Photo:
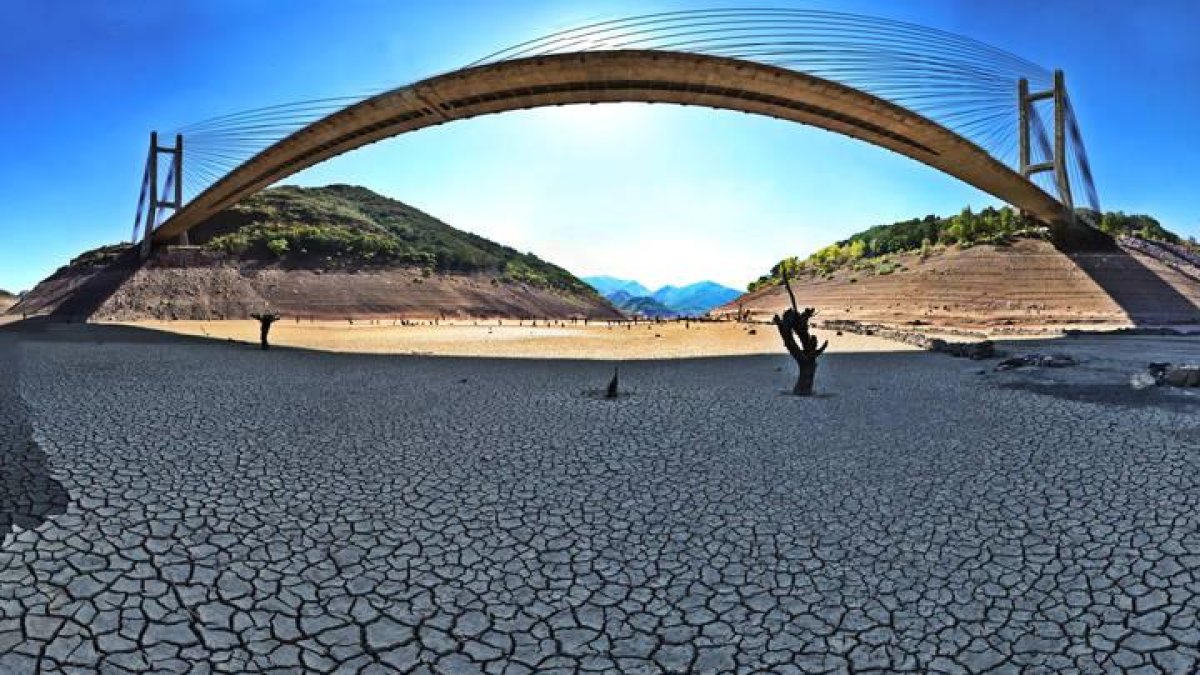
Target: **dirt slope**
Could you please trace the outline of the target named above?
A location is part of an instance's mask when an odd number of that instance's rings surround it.
[[[1200,323],[1200,267],[1183,260],[1155,257],[1126,244],[1116,251],[1064,254],[1046,241],[1021,240],[1004,247],[985,245],[937,252],[922,261],[917,254],[893,256],[904,267],[890,275],[874,276],[862,272],[838,271],[830,278],[804,277],[792,283],[800,303],[818,308],[825,319],[847,318],[893,324],[919,320],[938,325],[972,327],[1025,327],[1093,324],[1119,326],[1134,324]],[[788,305],[785,291],[778,285],[747,294],[711,312],[718,316],[735,314],[741,306],[757,318],[768,318]]]
[[[492,282],[493,276],[480,274],[433,274],[426,277],[420,268],[399,266],[368,268],[358,272],[295,268],[233,261],[212,253],[183,249],[161,251],[143,265],[125,258],[105,267],[64,268],[34,288],[21,303],[9,311],[48,314],[75,320],[208,319],[244,319],[251,313],[268,309],[289,316],[335,319],[366,317],[420,318],[445,317],[468,318],[481,317],[567,318],[572,317],[617,318],[620,314],[601,298],[506,281]]]
[[[159,248],[144,264],[134,247],[115,244],[84,252],[37,286],[10,313],[48,314],[67,320],[242,319],[266,309],[292,317],[335,319],[366,317],[411,318],[573,318],[620,318],[616,309],[582,281],[554,264],[449,225],[413,207],[358,186],[334,185],[317,188],[286,186],[265,190],[214,216],[190,233],[195,246]]]

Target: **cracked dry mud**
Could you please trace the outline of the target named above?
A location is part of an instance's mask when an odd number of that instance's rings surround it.
[[[5,381],[0,389],[6,530],[0,554],[0,672],[440,672],[703,672],[1188,673],[1196,668],[1200,638],[1200,444],[1195,411],[1113,406],[992,386],[961,362],[930,354],[828,355],[818,376],[821,399],[783,396],[791,377],[786,356],[622,364],[623,399],[604,402],[584,393],[606,382],[612,367],[604,363],[370,357],[165,341],[140,344],[32,341],[3,343]]]

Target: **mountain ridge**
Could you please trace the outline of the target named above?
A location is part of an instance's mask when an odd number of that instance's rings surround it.
[[[620,291],[626,292],[631,297],[651,296],[651,291],[639,282],[632,280],[628,280],[606,275],[580,276],[582,281],[590,286],[598,292],[605,296]]]
[[[666,318],[675,316],[675,312],[671,309],[650,296],[634,296],[622,289],[605,296],[609,301],[624,313],[654,318]]]
[[[638,281],[604,275],[582,277],[582,281],[589,284],[616,306],[624,311],[654,317],[701,315],[741,295],[739,291],[709,280],[704,280],[680,286],[668,284],[651,291]]]

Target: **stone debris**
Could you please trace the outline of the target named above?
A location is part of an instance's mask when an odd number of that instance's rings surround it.
[[[1162,336],[1177,337],[1200,336],[1200,331],[1184,328],[1162,327],[1122,327],[1115,329],[1067,329],[1063,331],[1064,336],[1074,338],[1089,336],[1110,336],[1115,335],[1138,336]]]
[[[1131,375],[1130,383],[1133,388],[1139,390],[1155,386],[1159,384],[1155,376],[1148,372],[1138,372]]]
[[[935,338],[918,331],[898,329],[879,324],[865,323],[855,320],[826,320],[820,326],[827,330],[836,330],[839,336],[843,331],[862,335],[875,336],[919,347],[934,352],[947,354],[955,357],[982,360],[994,358],[1000,355],[992,341],[985,339],[985,334],[966,331],[952,331],[946,328],[942,331],[966,337],[982,338],[974,341],[951,342],[941,338]]]
[[[1152,378],[1154,384],[1176,387],[1200,387],[1200,365],[1193,364],[1179,365],[1174,365],[1167,363],[1150,363],[1147,369],[1147,375]]]
[[[973,360],[983,360],[995,358],[997,354],[994,343],[988,340],[973,342],[950,342],[936,338],[928,339],[926,348],[933,352],[944,353],[959,358],[967,358]]]
[[[1026,367],[1057,368],[1071,367],[1078,365],[1078,360],[1071,356],[1063,353],[1045,354],[1032,353],[1028,354],[1010,357],[998,363],[994,370],[1002,371]]]

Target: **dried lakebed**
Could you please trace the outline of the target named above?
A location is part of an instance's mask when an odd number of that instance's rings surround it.
[[[77,333],[0,336],[0,443],[5,531],[0,549],[0,673],[63,672],[752,672],[1193,672],[1200,654],[1200,412],[1181,394],[1168,406],[1029,391],[1125,375],[1104,341],[1060,341],[1055,348],[1081,355],[1080,373],[978,373],[987,364],[916,352],[827,355],[818,373],[819,399],[790,398],[791,364],[786,355],[621,364],[624,398],[605,402],[592,395],[612,374],[608,363],[334,355],[80,329]],[[1136,342],[1125,351],[1130,364],[1154,359],[1153,350],[1196,353],[1196,342]]]

